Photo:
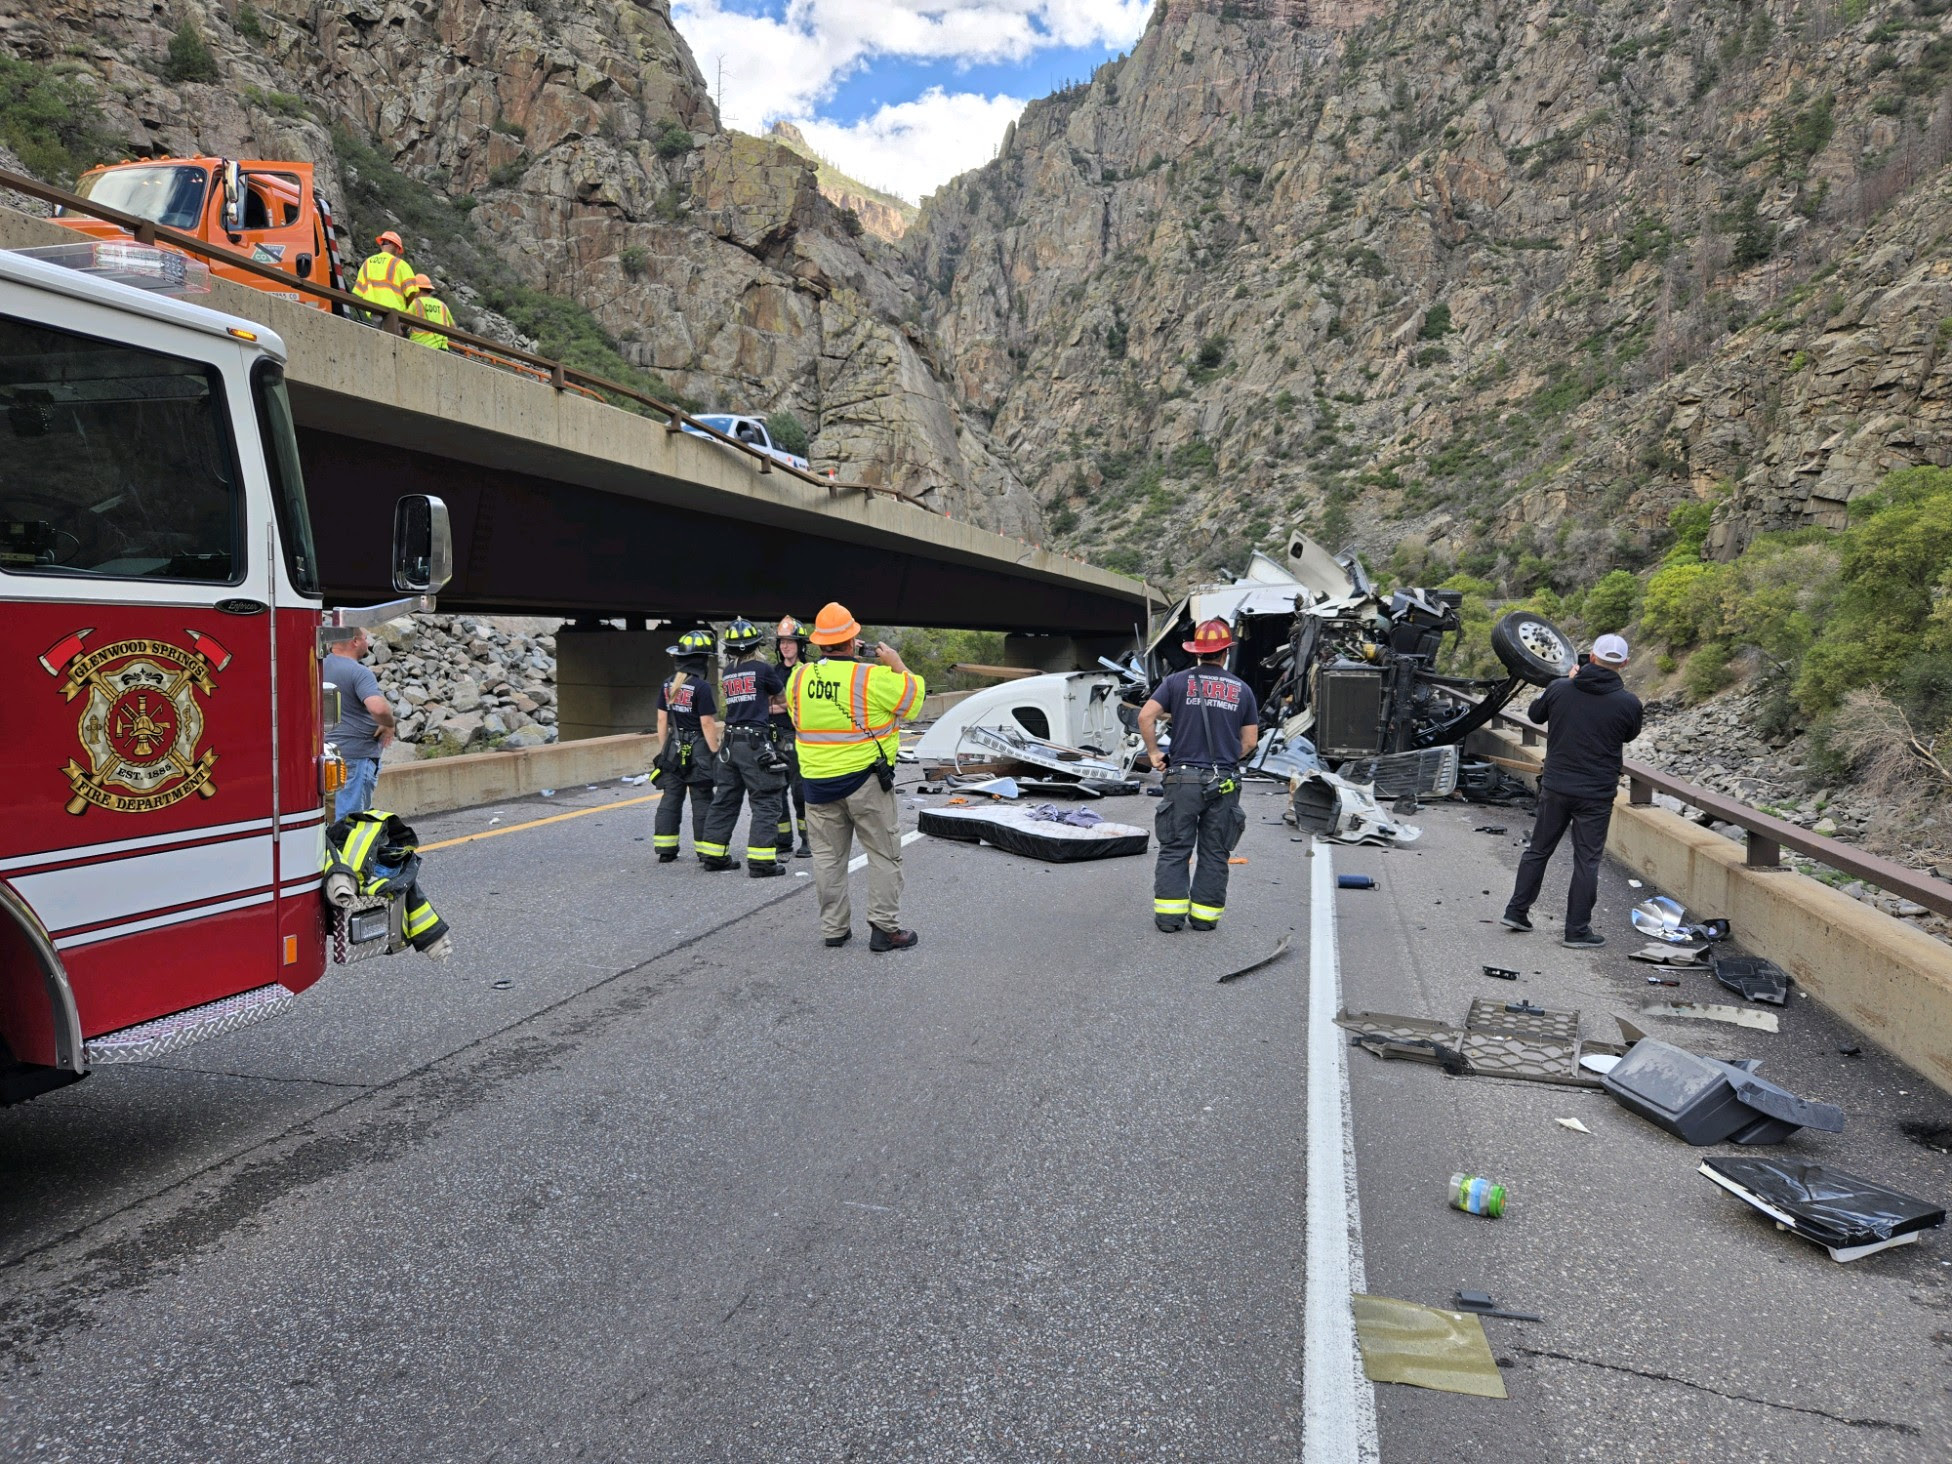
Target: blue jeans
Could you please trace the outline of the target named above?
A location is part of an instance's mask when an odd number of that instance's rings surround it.
[[[380,765],[377,758],[348,759],[346,763],[348,776],[345,786],[337,793],[334,814],[335,819],[342,819],[353,813],[370,810]]]

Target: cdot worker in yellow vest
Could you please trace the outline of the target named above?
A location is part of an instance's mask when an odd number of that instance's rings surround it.
[[[870,649],[876,665],[862,660],[861,626],[844,606],[832,602],[820,610],[809,638],[825,651],[825,659],[795,665],[785,689],[806,800],[806,824],[825,945],[839,948],[852,937],[847,870],[856,833],[868,857],[868,910],[873,952],[908,949],[919,943],[915,932],[900,927],[901,855],[894,776],[901,720],[914,717],[925,693],[924,679],[909,672],[893,647],[878,643]]]
[[[451,310],[435,295],[432,279],[424,274],[416,274],[409,283],[410,296],[408,310],[412,316],[444,326],[453,327],[455,322]],[[446,351],[451,342],[447,336],[434,331],[412,330],[409,338],[414,342],[433,349]]]
[[[396,232],[389,230],[376,237],[377,250],[361,264],[351,292],[378,310],[406,311],[411,284],[415,273],[404,257],[404,243]]]

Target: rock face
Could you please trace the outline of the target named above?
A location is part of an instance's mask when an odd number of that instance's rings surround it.
[[[1591,0],[1491,6],[1400,0],[1163,0],[1134,52],[1026,111],[995,161],[932,196],[903,247],[932,292],[927,317],[961,393],[1047,508],[1052,532],[1107,562],[1175,579],[1230,563],[1297,522],[1372,553],[1420,538],[1487,572],[1541,554],[1575,584],[1656,541],[1675,501],[1723,492],[1716,546],[1731,553],[1758,529],[1839,522],[1845,504],[1893,466],[1952,460],[1943,352],[1952,286],[1938,245],[1952,221],[1942,165],[1952,148],[1952,22],[1940,4],[1715,5]]]
[[[917,212],[915,207],[901,199],[872,188],[840,172],[820,157],[797,127],[788,122],[776,122],[767,131],[768,138],[815,162],[817,185],[822,195],[844,212],[852,212],[865,232],[890,242],[898,242],[912,224]]]
[[[529,286],[585,305],[627,358],[708,407],[797,414],[812,432],[815,464],[855,480],[896,485],[939,508],[1021,537],[1038,535],[1037,504],[959,408],[919,328],[918,290],[900,256],[883,240],[855,230],[816,185],[813,164],[783,146],[721,130],[692,55],[671,25],[667,0],[327,0],[278,0],[166,8],[140,0],[54,0],[0,23],[0,50],[65,68],[98,91],[108,127],[133,153],[302,158],[320,164],[330,196],[344,197],[348,135],[398,172],[403,193],[462,202],[467,226]],[[448,241],[395,213],[417,266],[432,269],[468,321],[477,317]],[[216,82],[163,82],[161,61],[180,20],[198,28],[216,65]]]

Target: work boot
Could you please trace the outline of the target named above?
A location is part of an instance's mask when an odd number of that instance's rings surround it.
[[[1534,928],[1527,915],[1522,913],[1514,913],[1508,910],[1500,918],[1500,923],[1509,929],[1523,933],[1530,933]]]
[[[809,859],[813,857],[813,852],[807,839],[802,837],[795,852],[794,858]]]
[[[829,948],[835,948],[845,945],[851,938],[852,932],[850,930],[837,936],[824,937],[824,944]]]
[[[1569,948],[1601,948],[1607,943],[1604,936],[1589,929],[1580,932],[1567,931],[1562,939],[1562,945]]]
[[[912,948],[918,944],[919,938],[913,930],[898,930],[890,932],[877,926],[872,928],[870,947],[871,951],[882,952]]]
[[[1178,933],[1184,929],[1184,922],[1182,918],[1178,917],[1155,916],[1155,928],[1162,933]]]
[[[669,851],[661,850],[657,852],[656,858],[658,863],[668,863],[675,862],[679,854],[675,851]]]
[[[753,861],[748,864],[748,873],[750,878],[767,878],[784,876],[787,872],[775,862],[765,861]]]
[[[1207,921],[1192,917],[1189,921],[1190,928],[1197,931],[1211,931],[1217,928],[1217,922]]]
[[[699,862],[704,869],[715,872],[734,870],[740,867],[740,861],[728,857],[706,856],[699,856]]]

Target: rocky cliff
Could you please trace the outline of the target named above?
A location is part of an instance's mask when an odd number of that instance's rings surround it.
[[[790,122],[776,122],[767,130],[766,137],[787,147],[815,164],[817,185],[824,196],[845,214],[852,212],[863,230],[889,242],[898,242],[912,224],[917,212],[914,206],[897,197],[866,185],[842,172],[816,152],[800,130]]]
[[[564,339],[609,347],[701,405],[797,414],[812,430],[815,463],[861,481],[894,484],[960,516],[1021,536],[1038,533],[1036,504],[959,408],[919,327],[918,290],[899,255],[882,240],[855,228],[820,192],[811,163],[782,146],[721,130],[702,79],[662,0],[236,0],[171,9],[142,0],[53,0],[0,18],[0,52],[56,71],[96,99],[106,133],[135,155],[198,153],[310,159],[322,166],[332,196],[359,200],[358,223],[400,227],[418,266],[432,272],[469,322],[509,335],[477,277],[484,260],[526,289],[585,308],[595,326]],[[201,63],[169,59],[170,42],[184,21],[201,37]],[[529,317],[556,318],[554,307],[528,299]]]
[[[932,293],[926,316],[964,397],[1047,507],[1052,532],[1108,562],[1170,578],[1232,562],[1294,521],[1371,551],[1438,549],[1521,590],[1545,576],[1576,585],[1657,545],[1670,506],[1688,497],[1725,496],[1716,543],[1731,552],[1757,529],[1837,521],[1848,501],[1894,465],[1952,461],[1946,401],[1952,290],[1941,248],[1952,218],[1942,165],[1952,145],[1952,35],[1945,0],[1519,1],[1382,0],[1162,0],[1134,52],[1027,110],[995,161],[932,197],[903,246]]]

